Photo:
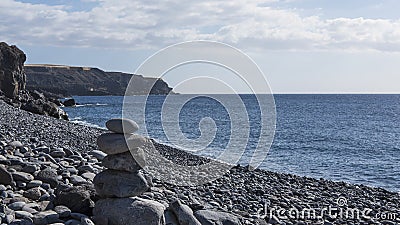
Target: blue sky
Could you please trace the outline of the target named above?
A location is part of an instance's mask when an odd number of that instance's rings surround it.
[[[274,93],[400,93],[400,42],[400,20],[398,12],[400,0],[248,0],[234,1],[212,0],[199,1],[189,0],[148,1],[132,0],[53,0],[49,1],[31,0],[1,0],[0,5],[0,40],[17,45],[28,54],[28,63],[43,63],[77,65],[98,67],[107,70],[133,72],[148,57],[163,47],[180,42],[200,39],[218,41],[229,44],[240,49],[254,59],[265,75]],[[181,81],[178,75],[166,79],[171,85],[175,85]],[[205,70],[195,73],[205,75],[212,70]],[[182,89],[181,92],[190,92],[190,89]],[[205,89],[204,92],[217,92]]]

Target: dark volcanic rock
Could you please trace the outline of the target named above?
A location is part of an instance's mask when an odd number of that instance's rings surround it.
[[[97,174],[93,181],[96,191],[98,195],[104,198],[111,197],[116,197],[121,198],[133,196],[138,196],[142,194],[147,191],[149,187],[147,182],[145,178],[139,173],[131,173],[123,171],[109,170],[105,170],[98,174]]]
[[[71,107],[76,106],[76,103],[74,99],[68,99],[64,101],[63,104],[65,107]]]
[[[23,51],[22,51],[15,46],[10,46],[2,41],[0,44],[0,89],[6,97],[11,98],[16,98],[20,90],[25,90],[26,78],[24,70],[24,63],[26,59],[26,56]]]
[[[165,208],[163,205],[155,201],[133,197],[128,198],[109,198],[100,200],[97,202],[93,212],[96,224],[124,224],[147,225],[161,225],[165,224],[163,215]],[[108,223],[104,223],[103,221],[108,221]]]
[[[4,96],[3,100],[14,107],[19,107],[24,110],[29,111],[36,114],[47,115],[60,119],[64,119],[68,120],[67,114],[62,110],[58,106],[54,99],[47,98],[41,93],[36,90],[32,90],[31,92],[25,90],[26,84],[26,76],[24,68],[24,63],[26,59],[25,53],[15,46],[10,46],[2,41],[0,44],[0,97],[4,92]]]
[[[36,178],[38,180],[42,181],[42,182],[50,184],[51,187],[56,187],[58,184],[57,175],[57,171],[54,170],[50,168],[47,168],[39,172]]]
[[[13,178],[11,174],[2,166],[0,166],[0,184],[11,185],[13,182]]]
[[[87,215],[91,215],[93,207],[94,207],[94,203],[91,199],[91,193],[95,191],[88,186],[77,186],[59,185],[57,189],[55,203],[57,205],[62,205],[67,207],[73,212],[83,213]]]
[[[136,75],[118,72],[106,72],[97,68],[79,67],[52,65],[26,65],[25,69],[27,76],[27,90],[39,90],[42,92],[49,94],[51,93],[58,96],[87,95],[91,96],[102,95],[125,95],[126,88],[132,77],[131,85],[133,85],[132,91],[130,95],[150,94],[161,95],[165,95],[171,92],[172,88],[169,87],[167,83],[160,79],[144,77],[140,75]]]
[[[195,212],[195,214],[196,218],[200,221],[202,225],[240,225],[241,223],[239,219],[235,216],[231,214],[223,212],[219,212],[208,210],[200,210]]]
[[[54,103],[46,100],[39,99],[37,100],[30,100],[26,103],[22,105],[21,104],[21,109],[37,114],[42,115],[46,115],[54,117],[59,119],[63,119],[68,120],[68,118],[67,114]]]

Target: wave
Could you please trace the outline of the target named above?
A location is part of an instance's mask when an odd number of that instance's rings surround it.
[[[108,130],[104,127],[100,126],[96,124],[91,123],[84,120],[80,120],[82,119],[80,117],[76,117],[69,121],[70,122],[76,124],[90,127],[104,130]]]
[[[86,104],[79,104],[74,107],[80,107],[95,106],[108,106],[108,104],[102,103],[90,103]]]

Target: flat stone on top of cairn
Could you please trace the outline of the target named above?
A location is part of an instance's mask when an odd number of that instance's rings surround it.
[[[137,123],[135,121],[128,119],[122,118],[118,118],[120,119],[112,119],[106,122],[106,126],[108,130],[116,133],[123,134],[132,134],[138,131],[139,127]]]
[[[113,198],[124,199],[131,202],[133,199],[128,200],[130,198],[138,196],[149,190],[149,184],[140,171],[145,165],[145,155],[142,147],[146,144],[147,139],[135,133],[139,128],[135,121],[124,119],[112,119],[106,123],[107,128],[114,133],[106,133],[99,136],[97,142],[99,149],[108,155],[103,159],[102,164],[107,169],[96,175],[93,181],[97,194],[104,200],[111,201]],[[94,211],[94,217],[100,220],[106,216],[95,212],[103,212],[110,209],[102,209],[107,205],[103,204],[96,204]],[[115,216],[106,218],[109,224],[122,224],[121,221],[117,220],[118,216],[114,215]],[[136,214],[143,209],[130,208],[126,210]],[[120,212],[123,214],[130,212]]]

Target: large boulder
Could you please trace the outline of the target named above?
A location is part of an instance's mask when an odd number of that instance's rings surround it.
[[[235,216],[229,213],[223,212],[219,212],[208,210],[198,210],[200,211],[196,211],[194,215],[195,215],[198,220],[199,221],[200,221],[202,225],[240,225],[242,224],[239,219]]]
[[[21,105],[21,109],[27,111],[37,114],[42,115],[46,115],[60,119],[63,119],[68,120],[68,115],[60,108],[53,102],[49,101],[46,99],[38,99],[34,100],[29,100]]]
[[[6,97],[14,99],[18,96],[19,91],[25,89],[26,81],[26,77],[24,69],[24,63],[26,60],[26,55],[20,49],[15,46],[10,46],[4,42],[0,42],[0,89]]]
[[[121,198],[126,197],[138,196],[140,195],[149,189],[148,183],[144,177],[139,173],[133,173],[122,171],[110,170],[106,170],[96,175],[93,181],[97,194],[102,197],[117,197]]]
[[[172,202],[169,207],[175,215],[180,225],[202,225],[199,220],[197,220],[193,213],[192,209],[189,206],[182,204],[179,200],[175,200],[177,201]]]
[[[128,152],[132,149],[132,150],[143,146],[147,143],[147,139],[139,135],[135,134],[126,134],[108,133],[104,133],[99,136],[97,140],[97,146],[98,144],[100,150],[107,154],[117,154],[121,153]]]
[[[50,184],[50,186],[54,188],[58,185],[58,181],[57,176],[58,176],[57,171],[51,168],[47,168],[43,170],[42,170],[37,174],[36,179],[42,181],[42,182]]]
[[[91,196],[93,191],[87,186],[77,186],[59,185],[57,189],[56,194],[55,204],[58,206],[62,205],[67,207],[73,212],[82,213],[87,215],[91,215],[94,206],[94,202],[92,201]]]
[[[123,225],[127,224],[144,225],[165,225],[164,212],[165,208],[162,204],[155,201],[143,199],[135,197],[131,197],[129,198],[109,198],[100,200],[96,202],[96,205],[93,211],[94,220],[95,224],[100,225]]]
[[[138,148],[131,152],[127,152],[118,154],[108,155],[102,160],[102,165],[108,169],[125,171],[130,172],[136,172],[143,168],[145,164],[145,154],[143,150],[140,148]]]
[[[76,106],[76,101],[73,99],[68,99],[64,101],[63,104],[65,107],[72,107]]]

